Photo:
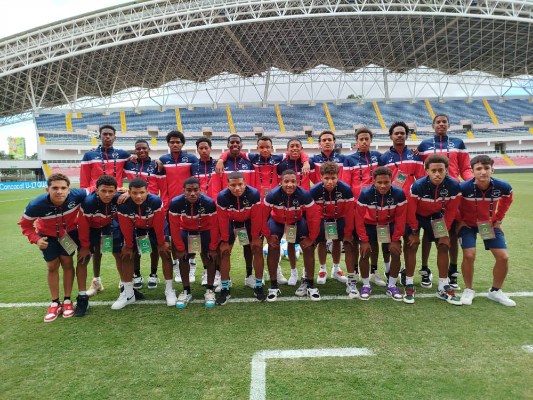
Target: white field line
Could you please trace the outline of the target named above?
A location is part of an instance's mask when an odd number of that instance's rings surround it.
[[[0,308],[42,307],[46,307],[50,303],[41,302],[31,302],[27,303],[0,303]],[[358,299],[351,299],[347,296],[339,295],[330,295],[326,296],[321,296],[321,301],[343,300],[348,301],[361,301]],[[308,297],[297,297],[291,294],[289,297],[278,297],[277,302],[306,301],[311,301]],[[257,303],[258,301],[252,297],[248,297],[246,298],[232,298],[228,300],[228,303]],[[134,304],[145,305],[155,305],[166,304],[166,300],[139,300]],[[505,294],[510,297],[533,297],[533,292],[519,292],[507,293]],[[90,306],[111,306],[115,301],[90,301]],[[415,299],[436,299],[436,294],[425,293],[423,294],[417,294]],[[390,300],[388,296],[384,295],[372,295],[369,301],[371,302],[375,299],[381,300],[386,299]],[[487,297],[487,293],[476,293],[476,297]],[[197,299],[192,301],[192,303],[203,304],[204,300]]]
[[[522,349],[527,352],[532,353],[533,353],[533,345],[525,345],[521,347],[523,348]]]
[[[21,199],[16,199],[4,200],[0,200],[0,203],[11,202],[26,200],[34,199],[32,198],[19,198]]]
[[[344,357],[371,356],[375,354],[367,348],[336,348],[334,349],[310,349],[258,351],[254,355],[251,362],[251,373],[250,396],[250,400],[266,400],[266,360],[273,359],[319,358],[320,357]]]

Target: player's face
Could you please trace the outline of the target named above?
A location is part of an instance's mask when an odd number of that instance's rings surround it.
[[[475,179],[475,183],[478,185],[486,186],[484,185],[490,184],[490,179],[494,171],[493,167],[491,165],[478,163],[473,166],[473,174]]]
[[[112,129],[108,128],[104,128],[100,133],[100,135],[101,143],[104,148],[108,148],[113,146],[114,141],[116,140],[116,136]]]
[[[271,142],[267,140],[262,140],[264,141],[259,141],[257,144],[257,150],[261,157],[265,158],[269,158],[271,156],[273,148]]]
[[[195,184],[186,184],[184,188],[184,192],[186,199],[189,203],[195,203],[199,198],[201,192],[200,191],[200,187],[198,184],[194,183]]]
[[[232,157],[238,157],[242,148],[242,144],[240,138],[236,137],[232,137],[229,141],[227,146],[229,150]]]
[[[387,193],[390,190],[391,186],[391,177],[387,175],[380,175],[376,176],[374,185],[378,192],[383,195]]]
[[[206,160],[208,160],[210,156],[211,152],[211,148],[208,143],[204,142],[201,142],[197,147],[197,151],[201,159]]]
[[[433,128],[436,134],[439,135],[444,135],[446,134],[448,129],[449,129],[449,124],[448,119],[444,116],[438,116],[433,124]]]
[[[51,203],[57,206],[62,205],[65,201],[70,191],[69,186],[65,180],[55,180],[57,181],[52,181],[50,185],[46,190],[50,196]]]
[[[244,193],[246,186],[244,179],[240,178],[238,179],[230,179],[228,183],[228,188],[233,195],[237,197],[239,197]]]
[[[320,147],[322,151],[330,152],[334,150],[335,142],[333,135],[329,134],[323,134],[320,139],[319,144]]]
[[[294,160],[300,158],[301,151],[302,149],[302,145],[297,141],[293,141],[289,142],[288,147],[289,157]]]
[[[407,132],[406,132],[404,127],[402,126],[396,126],[393,130],[391,137],[391,139],[394,145],[400,146],[404,146],[407,138]]]
[[[369,150],[372,139],[369,133],[365,132],[359,134],[357,138],[357,142],[358,148],[360,152],[366,152]]]
[[[117,191],[116,187],[112,185],[105,185],[101,184],[96,190],[96,192],[99,199],[105,204],[109,204],[112,200]]]
[[[134,203],[138,205],[142,205],[146,200],[148,195],[148,192],[146,187],[137,188],[133,187],[135,188],[130,188],[129,191],[130,197]]]
[[[338,180],[338,176],[335,174],[324,174],[326,175],[322,175],[321,179],[325,189],[329,191],[332,191],[337,185]]]
[[[281,183],[282,190],[285,191],[288,195],[292,195],[295,192],[298,185],[297,183],[297,179],[296,175],[292,174],[288,174],[283,176]]]
[[[176,154],[180,152],[184,144],[181,140],[181,139],[176,137],[172,137],[168,143],[168,145],[170,152]]]
[[[135,146],[135,153],[138,159],[143,160],[144,160],[148,159],[149,155],[149,150],[150,150],[149,146],[145,143],[141,142],[142,143],[137,143]]]
[[[433,184],[438,185],[443,181],[446,176],[447,172],[447,169],[444,163],[431,163],[426,170],[426,172],[428,175],[430,179]]]

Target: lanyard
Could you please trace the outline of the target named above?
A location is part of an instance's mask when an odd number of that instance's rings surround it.
[[[490,221],[492,221],[493,215],[494,198],[492,185],[484,191],[480,189],[479,190],[481,193],[484,201],[486,193],[489,189],[490,191],[490,196],[489,215]],[[477,186],[474,182],[473,184],[474,188],[474,199],[476,211],[476,219],[479,220],[478,205],[478,203],[476,195]]]
[[[207,180],[205,190],[202,192],[207,193],[210,184],[212,173],[213,172],[211,167],[212,165],[208,168],[208,162],[212,163],[212,159],[204,162],[204,176],[207,176]],[[200,163],[199,163],[195,174],[199,181],[201,182],[200,175]]]
[[[338,213],[338,208],[336,192],[338,187],[336,185],[335,189],[334,204],[334,217],[335,221],[337,221]],[[323,185],[323,218],[327,218],[326,201],[326,191]],[[333,201],[332,196],[333,191],[329,192],[328,191],[329,196],[329,200],[330,204]]]
[[[135,170],[136,174],[135,176],[138,177],[140,174],[142,177],[142,173],[144,169],[144,160],[141,160],[141,164],[139,169],[136,172]],[[146,182],[149,183],[150,176],[152,169],[149,167],[153,164],[152,163],[150,159],[147,170],[147,175]]]
[[[100,145],[100,152],[102,167],[103,175],[107,175],[106,168],[106,164],[104,161],[104,155],[105,153],[106,161],[109,162],[109,156],[107,151],[102,151],[102,147]],[[117,171],[116,163],[116,159],[117,158],[113,157],[113,177],[116,177]]]
[[[290,210],[291,201],[290,199],[290,195],[287,195],[287,205],[284,209],[284,215],[285,225],[287,225],[287,212],[288,208]],[[294,224],[297,222],[298,218],[298,207],[295,206],[294,215]]]
[[[301,171],[302,167],[298,164],[302,164],[300,158],[294,160],[294,168],[291,168],[290,163],[289,165],[290,158],[286,158],[284,161],[286,167],[285,169],[281,168],[280,172],[282,172],[287,169],[293,169],[296,173],[298,184],[300,186],[301,186],[303,179],[303,177]]]
[[[449,155],[449,139],[446,143],[446,155],[448,159],[450,158]],[[434,153],[435,155],[437,151],[435,137],[434,135],[433,140]],[[443,145],[442,137],[440,137],[440,153],[442,153],[442,143]]]
[[[56,238],[59,239],[60,237],[60,226],[58,222],[58,209],[59,209],[61,217],[61,224],[66,233],[67,231],[67,227],[62,208],[62,206],[58,207],[55,207],[55,222],[56,234]]]
[[[261,156],[258,165],[260,183],[260,187],[263,187],[263,183],[262,166],[266,165],[270,166],[270,171],[269,186],[267,187],[272,187],[274,168],[274,163],[271,157],[263,162]]]
[[[444,218],[445,213],[446,203],[445,196],[442,196],[441,211],[440,210],[441,218]],[[439,187],[438,184],[435,188],[434,195],[434,202],[436,202],[439,194]],[[428,191],[431,191],[430,183],[429,182],[429,177],[428,179]]]
[[[358,149],[357,153],[358,155],[359,176],[359,178],[362,185],[363,179],[363,175],[361,159],[361,154]],[[372,183],[373,176],[371,175],[373,174],[371,160],[369,162],[367,154],[369,153],[364,153],[365,157],[366,163],[369,167],[370,184],[371,183]]]
[[[201,211],[201,200],[199,199],[197,203],[198,205],[197,210],[198,208],[198,231],[202,230],[201,229],[201,220],[202,216]],[[192,203],[190,203],[191,220],[192,219],[194,219],[194,204]]]
[[[401,166],[403,162],[403,158],[402,153],[398,152],[397,152],[399,156],[400,160],[400,166]],[[394,164],[397,170],[401,170],[400,169],[396,161],[394,161]]]
[[[171,154],[175,163],[175,166],[178,167],[178,163],[181,156],[181,152],[182,154],[181,150],[178,154],[178,155],[175,159],[174,156]]]
[[[377,195],[378,191],[374,186],[374,190],[375,204],[376,206],[375,211],[376,225],[379,225],[379,219],[378,202]],[[391,204],[388,204],[387,213],[387,220],[386,224],[390,224],[391,214]],[[384,204],[385,196],[387,195],[381,195],[381,205],[380,209],[384,209]],[[389,197],[391,194],[391,190],[390,189],[388,193]]]
[[[134,226],[135,236],[137,236],[137,226],[136,221],[137,223],[137,217],[136,219],[137,214],[134,213]],[[149,218],[147,214],[145,217],[145,230],[147,231],[150,229],[148,220]],[[141,206],[139,204],[138,209],[139,217],[142,221],[143,218]],[[145,233],[148,234],[148,232]]]
[[[234,211],[230,211],[230,215],[231,221],[234,227],[236,227],[236,222],[234,216],[235,216]],[[237,205],[237,212],[240,213],[240,197],[238,197],[234,196],[236,197]],[[242,222],[242,227],[245,227],[245,221]],[[244,192],[243,194],[243,198],[245,196]]]

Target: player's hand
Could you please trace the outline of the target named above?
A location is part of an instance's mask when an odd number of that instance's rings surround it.
[[[411,233],[408,238],[407,244],[411,247],[418,245],[420,243],[420,239],[419,235],[414,235],[416,234]]]
[[[304,249],[314,246],[314,242],[308,237],[303,237],[300,242],[300,246],[303,250]]]
[[[215,171],[218,175],[222,176],[224,172],[224,161],[220,159],[216,162]]]
[[[77,261],[80,263],[84,263],[88,262],[91,256],[91,252],[89,248],[87,247],[81,247],[81,248],[78,252],[77,257]]]
[[[160,255],[165,256],[169,258],[171,258],[171,255],[170,246],[169,242],[165,242],[162,244],[158,245],[158,251]]]
[[[391,254],[400,255],[401,253],[401,242],[399,241],[392,241],[389,245],[389,251]]]
[[[353,246],[354,242],[354,240],[353,236],[347,236],[343,239],[343,243],[346,245],[348,244]]]
[[[217,250],[209,250],[207,256],[209,260],[214,261],[217,259],[218,255],[218,254]]]
[[[121,251],[121,256],[122,260],[131,259],[133,258],[133,253],[134,255],[133,248],[131,248],[124,246]]]
[[[154,161],[157,167],[158,171],[158,172],[162,172],[164,169],[164,164],[158,159],[157,159]]]
[[[457,236],[462,228],[468,226],[462,221],[458,223],[455,228],[455,234],[456,232]]]
[[[188,255],[186,251],[182,250],[184,251],[177,251],[176,253],[177,259],[181,261],[182,260],[186,260]]]
[[[310,171],[310,165],[309,161],[305,161],[302,166],[302,167],[301,171],[302,175],[308,175]]]
[[[221,255],[229,255],[231,250],[231,245],[226,241],[222,241],[219,246],[219,248]]]
[[[371,253],[372,252],[370,243],[368,242],[361,242],[360,247],[360,253],[363,258],[367,258]]]
[[[121,204],[125,203],[130,196],[128,191],[122,193],[117,200],[117,204]]]
[[[272,235],[267,238],[268,245],[274,248],[278,248],[280,247],[280,243],[279,239],[277,235]]]
[[[43,250],[47,248],[49,244],[48,243],[48,238],[46,237],[41,237],[36,243],[36,244],[39,248],[39,249]]]

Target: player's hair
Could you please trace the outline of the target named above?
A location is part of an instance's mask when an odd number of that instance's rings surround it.
[[[301,140],[296,138],[292,138],[294,139],[290,139],[287,143],[287,149],[288,149],[291,143],[293,142],[297,142],[301,145],[299,146],[303,146]]]
[[[483,165],[490,165],[491,167],[494,165],[494,161],[490,156],[486,155],[478,155],[474,157],[470,160],[471,169],[472,168],[473,168],[475,164],[481,163]]]
[[[375,179],[377,176],[386,175],[392,178],[392,172],[390,168],[383,166],[378,166],[373,172],[373,178]]]
[[[212,147],[212,141],[207,137],[199,137],[201,138],[197,139],[195,143],[197,148],[201,143],[207,143],[210,148]]]
[[[47,180],[47,186],[50,187],[52,183],[52,182],[57,181],[63,180],[67,182],[67,186],[70,186],[70,179],[65,175],[60,173],[56,173],[50,175]]]
[[[116,130],[114,126],[107,124],[99,127],[99,136],[101,137],[102,130],[107,129],[109,129],[113,131],[113,135],[117,134],[116,133]]]
[[[118,187],[116,179],[112,176],[108,175],[103,175],[99,177],[96,182],[96,188],[98,188],[102,185],[110,186],[114,186],[116,190],[117,186]]]
[[[200,186],[200,182],[198,178],[194,177],[190,177],[186,179],[185,180],[183,183],[183,187],[184,189],[186,185],[189,185],[196,184]]]
[[[259,144],[260,141],[269,141],[272,146],[273,144],[272,139],[270,137],[266,136],[262,136],[257,139],[256,143]]]
[[[434,125],[436,120],[437,120],[438,117],[445,117],[448,122],[448,124],[450,120],[447,114],[441,113],[438,114],[437,113],[433,119],[432,124],[433,125]]]
[[[228,182],[232,179],[244,179],[244,175],[240,172],[238,171],[234,171],[230,173],[229,173],[227,178]]]
[[[297,173],[292,169],[288,169],[284,171],[283,171],[280,176],[282,180],[284,176],[289,175],[293,175],[297,176]]]
[[[368,133],[370,136],[371,141],[373,138],[373,134],[369,127],[362,127],[360,128],[358,128],[355,132],[355,139],[357,140],[359,135],[363,133]]]
[[[148,141],[144,139],[139,139],[135,141],[135,146],[140,143],[145,143],[148,147],[149,148],[150,148],[149,145]]]
[[[242,138],[237,134],[232,134],[228,137],[227,142],[228,146],[229,145],[231,138],[235,138],[235,137],[239,139],[242,144]]]
[[[338,175],[339,171],[339,166],[334,162],[329,161],[324,163],[320,166],[320,173],[322,176],[328,174],[333,174]]]
[[[145,179],[137,177],[137,178],[132,179],[129,183],[129,189],[138,188],[148,188],[148,183]]]
[[[429,157],[425,160],[424,165],[425,169],[428,170],[431,163],[443,163],[447,169],[449,165],[449,161],[447,157],[438,154],[434,154]]]
[[[396,121],[390,126],[389,131],[389,137],[392,136],[394,129],[399,126],[403,127],[405,130],[406,136],[409,132],[409,129],[406,123],[402,121]]]
[[[318,141],[320,142],[322,136],[326,134],[331,135],[333,136],[333,140],[334,142],[336,141],[336,137],[334,133],[332,131],[328,130],[325,130],[321,132],[318,137]]]
[[[177,130],[172,130],[174,131],[170,131],[166,136],[166,142],[169,143],[172,138],[178,138],[184,145],[186,141],[184,134],[181,132]]]

